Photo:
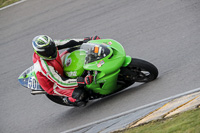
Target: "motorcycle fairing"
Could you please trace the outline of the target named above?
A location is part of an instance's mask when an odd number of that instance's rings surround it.
[[[19,81],[21,85],[34,91],[41,91],[43,90],[39,84],[36,78],[34,70],[34,66],[32,66],[27,69],[19,76],[18,81]]]

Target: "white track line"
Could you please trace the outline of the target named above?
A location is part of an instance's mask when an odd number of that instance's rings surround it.
[[[21,0],[19,1],[14,3],[4,7],[0,8],[0,11],[4,9],[8,8],[21,3],[27,1],[25,0]]]
[[[152,103],[139,107],[125,112],[112,116],[105,118],[101,120],[90,123],[82,126],[71,129],[61,132],[62,133],[69,133],[75,131],[79,129],[81,129],[88,126],[95,124],[96,124],[112,119],[128,114],[132,112],[134,112],[148,107],[156,105],[165,101],[169,101],[173,99],[181,97],[185,95],[186,95],[200,91],[200,88],[199,88],[189,91],[179,94],[177,94],[177,95],[166,98]]]

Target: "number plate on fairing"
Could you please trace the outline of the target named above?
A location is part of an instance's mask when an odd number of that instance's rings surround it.
[[[29,77],[28,80],[28,88],[35,90],[38,90],[39,83],[37,81],[34,77]]]
[[[35,76],[34,69],[34,67],[32,66],[26,70],[19,76],[18,81],[19,81],[21,85],[32,90],[43,90],[39,84]]]

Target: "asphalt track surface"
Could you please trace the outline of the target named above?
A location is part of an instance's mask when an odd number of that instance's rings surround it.
[[[200,70],[199,72],[200,64],[200,0],[194,0],[125,0],[121,1],[111,0],[61,0],[57,1],[53,0],[28,0],[20,4],[13,6],[0,11],[0,73],[0,132],[5,133],[16,132],[25,133],[29,132],[38,133],[44,132],[53,133],[61,132],[67,130],[132,109],[187,91],[200,87]],[[107,98],[89,103],[85,108],[71,108],[55,104],[47,99],[44,95],[32,96],[29,90],[20,86],[17,80],[19,74],[32,65],[32,58],[33,50],[31,45],[31,41],[35,36],[40,34],[46,34],[55,39],[76,38],[80,38],[88,36],[98,35],[102,38],[112,38],[122,43],[128,55],[137,58],[144,59],[151,62],[157,66],[159,70],[159,78],[156,80],[147,84],[139,85],[132,85],[129,89],[118,94]]]

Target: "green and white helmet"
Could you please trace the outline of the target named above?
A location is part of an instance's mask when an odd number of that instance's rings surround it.
[[[56,46],[54,42],[49,36],[45,35],[40,35],[38,36],[37,36],[32,40],[32,44],[33,48],[37,55],[38,55],[42,58],[48,60],[52,60],[56,58],[57,56],[57,50]]]

